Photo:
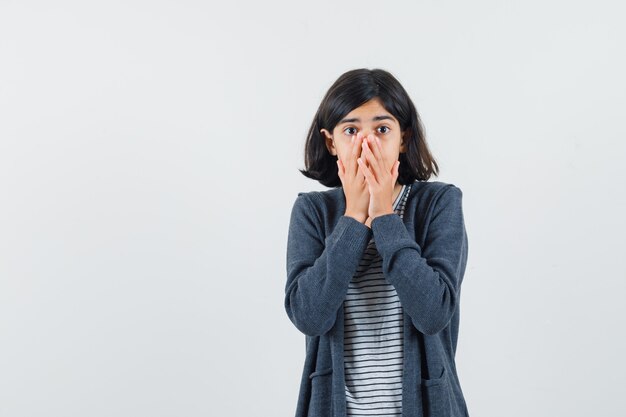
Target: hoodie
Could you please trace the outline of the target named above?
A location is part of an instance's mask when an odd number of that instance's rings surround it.
[[[383,275],[393,285],[401,302],[403,313],[403,338],[402,417],[470,417],[456,370],[455,357],[459,329],[461,289],[468,255],[468,242],[462,210],[462,192],[456,185],[437,181],[428,182],[416,180],[411,185],[403,217],[390,213],[373,218],[370,228],[353,218],[344,215],[346,206],[343,188],[339,187],[324,191],[299,192],[293,205],[290,218],[286,259],[287,278],[284,305],[288,318],[305,337],[305,357],[295,415],[299,417],[346,417],[346,407],[344,363],[344,302],[349,285],[372,235],[382,260]]]

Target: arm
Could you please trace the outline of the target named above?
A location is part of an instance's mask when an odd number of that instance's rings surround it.
[[[325,333],[334,325],[338,311],[346,295],[349,283],[355,272],[371,236],[371,230],[354,218],[344,215],[340,217],[333,231],[322,241],[318,229],[321,221],[310,204],[305,194],[299,194],[292,209],[288,235],[287,257],[287,279],[284,304],[288,317],[302,333],[312,336],[317,336]]]
[[[458,297],[468,255],[468,244],[462,209],[462,192],[457,186],[449,186],[435,204],[423,249],[411,238],[401,218],[396,214],[381,215],[372,220],[372,229],[377,248],[383,259],[383,272],[388,281],[395,287],[404,309],[411,318],[414,326],[421,332],[427,334],[434,334],[444,329],[452,318],[459,302]]]

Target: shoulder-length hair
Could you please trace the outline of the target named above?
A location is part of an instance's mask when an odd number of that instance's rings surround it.
[[[338,175],[337,156],[331,155],[325,144],[325,138],[320,129],[324,128],[332,132],[339,121],[351,111],[374,98],[378,98],[385,109],[398,120],[402,132],[409,130],[404,138],[406,151],[399,155],[400,164],[398,178],[398,182],[403,185],[410,184],[417,180],[427,181],[432,175],[438,176],[439,168],[427,145],[421,119],[412,101],[403,87],[393,75],[382,69],[369,69],[363,68],[348,71],[341,75],[328,90],[317,111],[308,132],[305,145],[305,170],[298,170],[307,177],[318,181],[328,187],[338,187],[342,185]]]

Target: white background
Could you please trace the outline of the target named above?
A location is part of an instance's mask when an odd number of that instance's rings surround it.
[[[304,337],[290,322],[284,310],[285,256],[289,213],[298,192],[327,188],[302,176],[304,137],[324,93],[341,73],[354,68],[383,68],[393,73],[409,92],[425,125],[428,142],[442,171],[437,180],[455,184],[463,190],[470,254],[464,281],[457,368],[471,416],[624,416],[626,325],[624,254],[626,69],[622,2],[542,1],[295,2],[115,1],[97,2],[0,1],[0,417],[46,416],[293,416],[304,358]]]

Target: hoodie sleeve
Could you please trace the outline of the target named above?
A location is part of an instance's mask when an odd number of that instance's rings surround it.
[[[415,328],[425,334],[434,334],[444,329],[452,318],[459,303],[459,294],[468,254],[468,242],[464,222],[462,207],[462,191],[451,183],[436,201],[428,228],[423,249],[411,238],[401,218],[396,214],[387,214],[374,218],[371,224],[377,249],[383,260],[383,272],[386,278],[395,288],[404,310],[410,317]]]
[[[299,193],[292,208],[289,229],[286,259],[287,275],[284,304],[288,316],[297,329],[306,335],[319,336],[331,329],[335,322],[338,310],[346,296],[349,283],[355,272],[372,234],[370,228],[351,217],[342,215],[331,233],[323,240],[321,232],[322,226],[320,217],[309,200],[307,193]]]

